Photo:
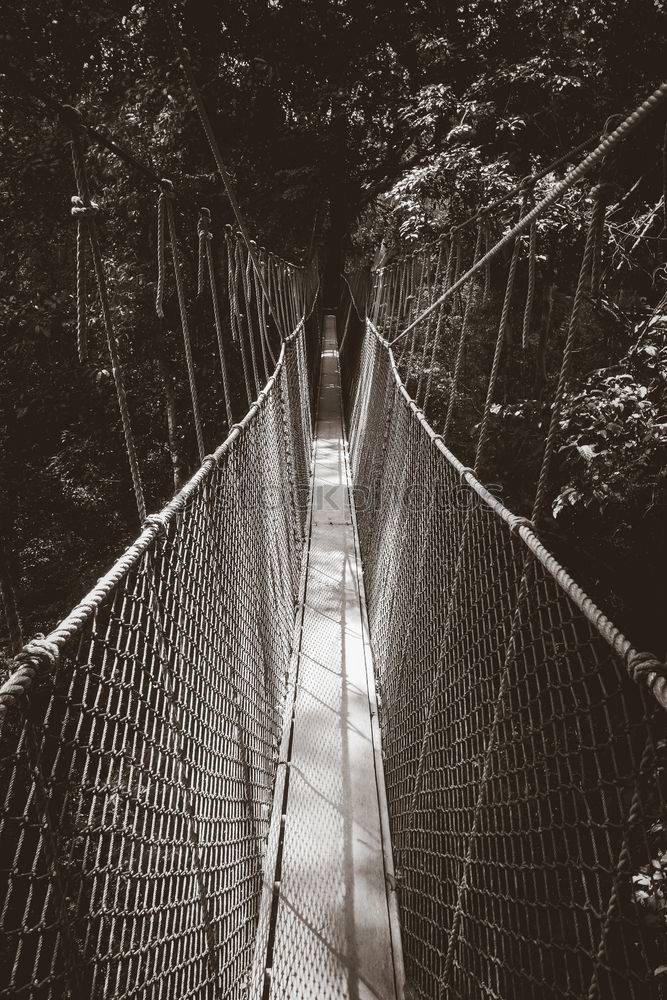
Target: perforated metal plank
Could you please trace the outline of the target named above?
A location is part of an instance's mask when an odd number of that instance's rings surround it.
[[[333,320],[329,320],[325,333],[314,471],[314,488],[308,568],[299,659],[287,801],[279,879],[279,890],[268,994],[274,1000],[315,1000],[321,998],[360,1000],[394,1000],[396,994],[391,931],[383,855],[382,831],[374,758],[374,735],[368,689],[368,647],[361,601],[345,446],[341,417],[337,348]]]

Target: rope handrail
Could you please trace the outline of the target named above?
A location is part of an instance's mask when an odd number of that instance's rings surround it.
[[[544,544],[536,533],[533,521],[512,512],[483,484],[474,470],[469,468],[448,448],[443,439],[429,423],[423,411],[409,393],[401,378],[391,345],[368,320],[369,326],[375,338],[389,353],[391,370],[401,397],[436,449],[492,512],[509,526],[521,539],[561,588],[597,630],[618,656],[626,662],[631,676],[640,683],[644,684],[663,708],[667,709],[667,665],[658,660],[654,653],[637,650],[621,631],[602,611],[577,583]],[[635,669],[638,664],[642,665],[640,670]]]
[[[17,703],[18,694],[23,695],[35,679],[34,658],[44,659],[46,650],[49,654],[49,666],[53,665],[54,651],[58,651],[78,634],[113,590],[136,565],[158,536],[164,535],[175,516],[184,510],[195,494],[202,489],[214,469],[231,449],[261,409],[271,392],[283,366],[285,349],[299,333],[297,328],[282,346],[275,370],[242,419],[230,427],[227,437],[211,454],[204,457],[199,468],[189,480],[159,512],[147,516],[140,534],[87,594],[57,626],[46,635],[28,643],[15,659],[15,667],[0,687],[0,730],[9,706]],[[34,667],[26,673],[26,660]]]
[[[503,1000],[524,995],[567,996],[583,1000],[609,996],[644,998],[655,981],[654,933],[643,915],[652,870],[662,875],[664,735],[667,704],[667,665],[651,653],[638,651],[550,550],[531,520],[513,513],[499,495],[453,453],[406,385],[412,369],[369,315],[354,368],[350,368],[346,395],[352,469],[361,504],[357,510],[372,649],[380,693],[384,765],[402,921],[402,940],[410,991],[426,997],[493,995]],[[375,301],[374,310],[390,332],[395,321]],[[396,307],[395,287],[387,293]]]

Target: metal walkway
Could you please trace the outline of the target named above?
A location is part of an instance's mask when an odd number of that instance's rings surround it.
[[[282,832],[273,837],[275,860],[275,883],[265,897],[262,925],[269,940],[263,965],[268,966],[260,996],[273,1000],[314,1000],[318,998],[349,998],[353,1000],[394,1000],[397,996],[394,966],[401,948],[385,871],[385,855],[389,850],[374,689],[350,488],[346,440],[342,424],[337,342],[334,317],[325,317],[321,382],[313,471],[311,520],[302,618],[295,673],[296,682],[291,733],[288,739],[286,778],[278,781],[275,815],[282,816]]]

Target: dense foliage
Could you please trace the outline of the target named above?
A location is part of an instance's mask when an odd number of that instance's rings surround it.
[[[325,262],[325,304],[336,305],[340,264],[372,258],[382,239],[387,256],[438,234],[483,199],[490,200],[642,98],[661,80],[667,28],[664,4],[652,0],[546,4],[539,0],[480,0],[462,5],[430,0],[337,0],[246,0],[240,3],[183,3],[181,24],[251,229],[261,242],[294,259],[318,247]],[[68,207],[74,188],[66,128],[23,90],[10,68],[19,68],[64,103],[74,104],[162,176],[172,177],[187,197],[179,203],[190,291],[194,290],[196,202],[210,205],[216,228],[232,220],[157,5],[44,0],[37,5],[11,0],[4,7],[0,46],[4,78],[0,111],[6,140],[0,151],[0,188],[5,234],[0,273],[0,454],[3,533],[26,632],[51,625],[137,529],[107,354],[92,296],[92,356],[84,367],[76,360],[74,322],[74,234]],[[634,313],[650,310],[661,294],[663,241],[660,151],[664,122],[656,118],[612,168],[620,191],[633,190],[612,220],[604,315],[591,306],[588,350],[564,427],[564,468],[552,531],[586,541],[595,560],[611,547],[613,574],[632,580],[630,552],[665,556],[663,535],[656,546],[652,528],[664,503],[663,346],[656,323],[636,342]],[[91,145],[88,155],[94,194],[100,204],[104,254],[150,507],[155,510],[195,461],[172,288],[163,324],[155,317],[155,185],[107,152]],[[520,452],[542,417],[566,318],[586,202],[576,192],[542,230],[541,282],[554,290],[553,340],[545,386],[537,392],[531,366],[517,367],[496,417],[514,422],[507,490],[522,494]],[[209,315],[194,303],[194,327],[208,443],[223,432]],[[470,385],[483,382],[482,364],[471,373]]]

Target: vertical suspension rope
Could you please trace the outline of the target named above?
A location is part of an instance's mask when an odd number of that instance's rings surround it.
[[[491,239],[490,224],[488,219],[484,213],[482,217],[484,230],[485,252],[486,260],[484,270],[484,281],[483,300],[484,306],[488,304],[491,293],[491,260],[488,256],[491,246]]]
[[[213,236],[210,230],[210,211],[206,208],[201,208],[198,226],[199,244],[199,277],[200,295],[203,289],[204,275],[205,268],[208,273],[214,320],[221,370],[224,402],[228,429],[232,426],[233,420],[228,379],[227,366],[225,356],[220,308],[212,247]]]
[[[200,414],[193,359],[181,262],[173,204],[175,197],[172,182],[163,178],[158,203],[158,295],[156,301],[159,316],[163,316],[164,273],[165,215],[168,229],[180,320],[183,339],[196,439],[200,461],[203,461],[206,452],[205,448],[202,423]]]
[[[423,340],[421,358],[418,368],[418,375],[415,399],[419,406],[426,373],[427,357],[429,348],[432,347],[431,341],[432,325],[433,316],[430,316],[423,334]],[[431,275],[431,269],[432,265],[430,257],[430,250],[428,253],[429,261],[427,265],[426,296],[430,300],[433,286],[437,287],[438,282],[442,265],[442,244],[440,244],[438,253],[436,259],[435,272]]]
[[[508,272],[505,295],[498,330],[482,420],[479,433],[474,465],[475,473],[479,472],[488,436],[488,424],[499,371],[503,345],[505,341],[520,249],[520,242],[518,236],[514,239]],[[523,216],[526,202],[524,197],[520,218]]]
[[[72,215],[78,220],[85,217],[103,324],[105,331],[127,456],[139,519],[142,524],[146,516],[146,506],[131,420],[126,395],[106,281],[106,275],[102,259],[96,221],[97,205],[91,200],[90,189],[81,140],[81,132],[78,114],[75,109],[67,107],[67,123],[71,129],[73,164],[78,193],[72,200]]]
[[[157,233],[156,238],[157,274],[155,308],[158,318],[164,319],[165,258],[165,198],[160,192],[157,205]]]
[[[249,299],[254,295],[255,305],[255,313],[257,321],[257,333],[262,357],[263,369],[262,383],[268,379],[270,371],[268,363],[266,349],[263,335],[261,309],[262,304],[256,272],[253,273],[251,258],[248,256],[245,272]]]
[[[79,362],[83,365],[88,359],[87,300],[87,285],[85,251],[86,243],[89,239],[88,226],[88,216],[84,213],[79,213],[77,217],[76,252],[76,296],[77,318],[77,351]],[[96,203],[92,202],[90,207],[97,209]]]
[[[549,429],[546,437],[543,456],[531,518],[533,524],[537,526],[542,516],[564,399],[567,383],[569,378],[586,286],[590,274],[596,246],[596,234],[599,229],[599,219],[604,217],[605,207],[603,186],[598,185],[592,193],[594,199],[578,279],[573,305],[570,317],[557,388],[552,408]]]
[[[596,203],[601,204],[599,209],[595,214],[595,227],[593,233],[593,244],[590,277],[590,288],[591,296],[596,299],[600,297],[602,254],[604,238],[606,201],[602,197],[602,192],[608,186],[598,185],[595,190]]]
[[[258,308],[260,327],[260,332],[262,340],[262,349],[267,375],[267,379],[270,372],[267,366],[266,353],[270,357],[273,368],[276,366],[276,358],[270,344],[267,319],[266,301],[261,294],[261,288],[257,274],[254,271],[255,293],[255,297],[258,304]],[[266,273],[265,269],[266,259],[266,251],[261,247],[258,256],[259,265],[266,282]]]
[[[536,278],[537,224],[534,218],[530,224],[529,235],[528,260],[527,290],[522,329],[522,350],[527,350],[534,303]],[[533,183],[531,178],[531,183],[528,193],[527,209],[531,210],[534,206],[534,200]]]
[[[446,441],[449,432],[455,403],[458,391],[464,356],[469,316],[474,294],[474,287],[471,280],[468,284],[468,293],[463,314],[452,383],[448,402],[444,426],[442,434]],[[483,229],[482,225],[478,224],[475,245],[473,253],[473,266],[478,262],[481,252]]]
[[[428,374],[424,393],[423,408],[425,409],[429,400],[432,386],[434,368],[440,343],[443,320],[443,310],[438,310],[436,317],[435,328],[432,342]],[[446,276],[449,271],[449,264],[451,257],[447,252],[445,248],[445,238],[443,233],[439,241],[438,263],[436,271],[436,278],[433,286],[437,289],[442,281],[442,270],[444,265],[446,273],[444,281],[448,280]]]
[[[245,305],[246,324],[248,344],[250,349],[252,368],[254,379],[254,396],[258,396],[262,383],[258,371],[251,311],[252,307],[252,293],[249,274],[251,263],[249,254],[245,262],[243,258],[243,252],[240,240],[237,240],[236,245],[238,268]]]
[[[238,295],[238,272],[236,248],[231,228],[228,224],[225,229],[225,237],[228,260],[228,295],[230,311],[230,322],[232,330],[233,340],[239,344],[248,407],[252,404],[253,398],[244,340],[240,326]]]
[[[411,269],[411,300],[409,312],[410,317],[419,311],[423,290],[426,266],[426,254],[423,250],[419,256],[420,260],[419,275],[418,281],[416,280],[417,260],[418,253],[413,253],[413,265]],[[409,349],[403,353],[407,355],[407,360],[404,355],[401,359],[405,364],[406,368],[406,373],[405,380],[407,385],[408,381],[412,375],[412,369],[414,361],[414,353],[416,344],[417,328],[413,327]]]

